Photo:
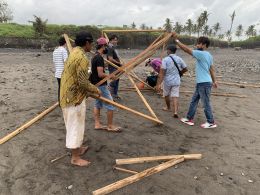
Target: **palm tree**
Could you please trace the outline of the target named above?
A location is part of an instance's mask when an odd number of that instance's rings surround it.
[[[197,20],[197,28],[196,28],[198,36],[199,38],[199,35],[202,30],[202,28],[204,24],[203,25],[203,20],[201,16],[199,16]]]
[[[47,19],[44,21],[39,17],[35,15],[34,14],[35,21],[28,21],[33,24],[33,27],[35,31],[35,36],[39,36],[42,37],[46,31]]]
[[[131,25],[131,29],[135,29],[136,28],[136,24],[133,22]]]
[[[166,18],[165,23],[163,26],[164,28],[167,32],[171,32],[173,28],[171,23],[172,23],[170,19],[168,18]]]
[[[146,26],[143,22],[143,24],[141,24],[140,28],[143,30],[147,29],[146,28]]]
[[[248,37],[252,37],[256,36],[257,33],[256,32],[255,25],[250,25],[245,33]]]
[[[209,34],[209,25],[205,25],[203,29],[203,35],[206,36]]]
[[[230,28],[227,32],[229,37],[227,37],[229,43],[229,45],[232,39],[232,28],[235,16],[236,16],[235,11],[235,9],[231,15],[230,14],[231,20],[231,24]]]
[[[213,24],[214,36],[217,36],[217,32],[220,30],[221,30],[220,24],[218,21],[214,26]]]
[[[243,32],[243,27],[241,23],[237,28],[236,33],[235,35],[239,38],[238,39],[242,36]]]
[[[225,34],[225,35],[227,38],[228,43],[230,44],[231,40],[232,40],[231,31],[229,29]]]
[[[188,19],[186,23],[185,29],[186,31],[189,35],[190,37],[193,31],[193,23],[191,19]]]
[[[209,13],[205,10],[206,11],[202,12],[200,16],[202,20],[202,26],[206,26],[208,21],[208,16],[209,18],[210,13]]]
[[[176,22],[174,28],[173,28],[176,33],[180,34],[183,30],[183,29],[182,25],[178,22]]]

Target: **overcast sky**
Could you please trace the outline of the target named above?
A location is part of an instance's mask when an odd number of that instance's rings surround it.
[[[13,22],[25,24],[28,24],[28,20],[34,20],[33,15],[39,16],[43,19],[48,19],[48,24],[64,24],[87,25],[103,25],[116,26],[129,25],[134,22],[137,26],[139,28],[142,23],[155,28],[163,25],[166,18],[170,18],[174,22],[178,21],[184,24],[188,18],[195,20],[202,11],[207,10],[210,14],[208,23],[212,25],[219,21],[223,32],[226,32],[230,24],[230,16],[235,9],[236,15],[234,23],[235,29],[240,23],[245,27],[252,24],[260,24],[260,0],[184,0],[180,1],[174,0],[5,0],[9,5],[13,12],[14,19]],[[258,25],[256,29],[260,29],[260,25]]]

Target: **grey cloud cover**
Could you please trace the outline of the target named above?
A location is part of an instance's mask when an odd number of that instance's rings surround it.
[[[209,24],[212,25],[219,21],[222,25],[223,31],[226,31],[230,24],[230,16],[235,9],[237,15],[234,24],[235,28],[239,24],[246,26],[259,23],[260,19],[259,11],[260,7],[260,0],[185,0],[181,1],[171,0],[133,0],[131,1],[123,0],[58,0],[6,0],[13,11],[14,18],[14,22],[21,23],[27,23],[28,21],[33,19],[33,15],[39,16],[44,19],[48,19],[48,23],[58,24],[97,25],[121,26],[124,24],[129,25],[134,21],[138,27],[143,23],[149,26],[157,27],[162,26],[166,18],[170,18],[174,22],[178,21],[184,24],[188,18],[195,20],[202,11],[206,10],[210,13],[209,20]],[[258,30],[260,26],[258,25]]]

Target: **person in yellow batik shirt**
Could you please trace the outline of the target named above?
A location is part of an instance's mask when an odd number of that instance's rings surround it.
[[[91,34],[87,32],[81,32],[76,35],[75,43],[76,47],[73,49],[64,65],[64,70],[62,74],[61,80],[60,101],[60,105],[62,109],[64,119],[66,128],[66,147],[72,150],[72,155],[71,164],[81,166],[87,166],[90,162],[79,157],[87,151],[88,147],[82,146],[84,136],[85,126],[86,103],[85,100],[90,94],[95,94],[100,95],[98,88],[91,84],[89,80],[88,68],[89,66],[89,61],[86,55],[86,52],[90,52],[91,48],[92,48],[93,38]]]

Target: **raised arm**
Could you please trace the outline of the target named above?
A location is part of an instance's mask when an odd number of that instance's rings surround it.
[[[191,55],[192,55],[192,49],[191,49],[187,46],[179,41],[178,36],[176,32],[174,32],[173,31],[172,36],[174,39],[177,45],[185,52]]]

